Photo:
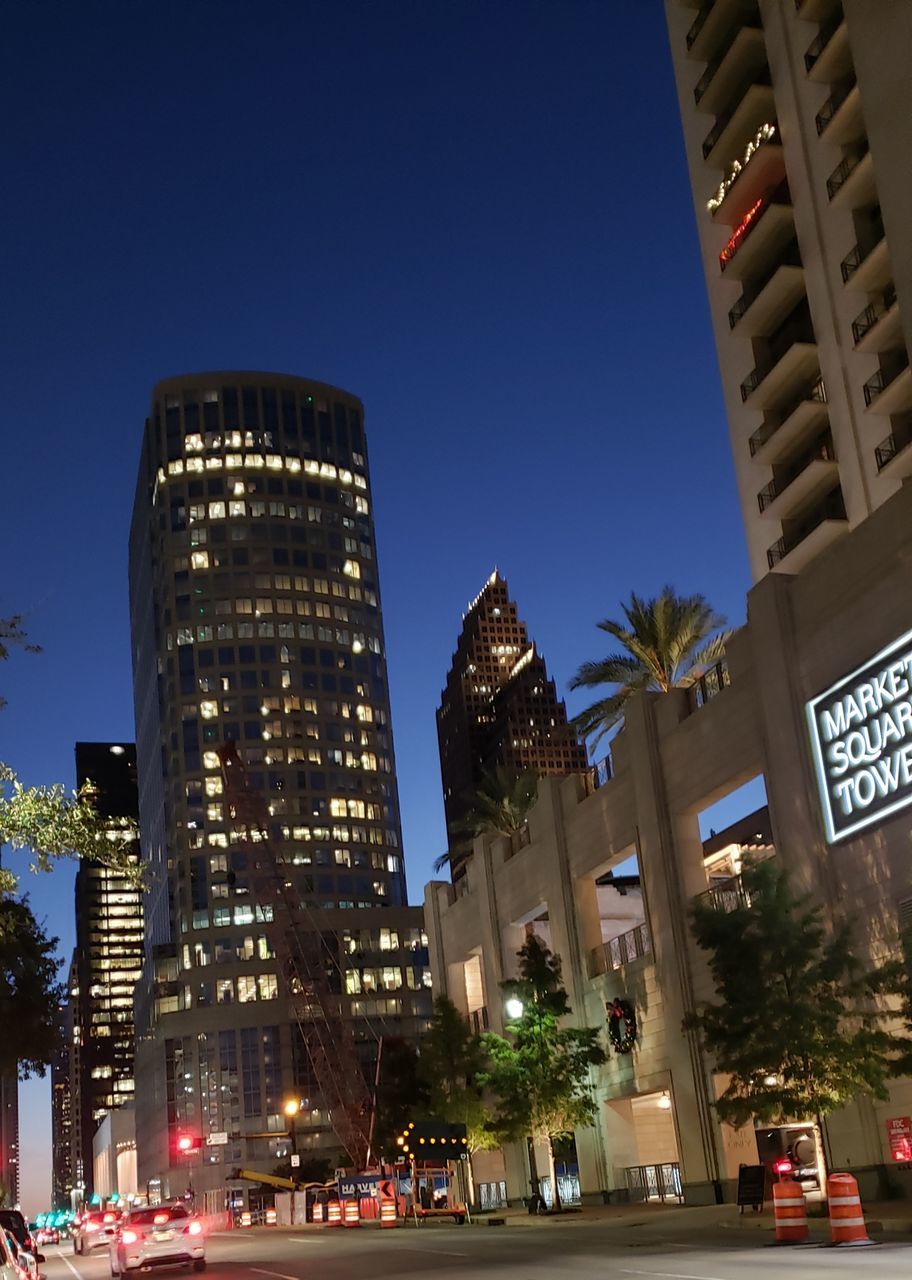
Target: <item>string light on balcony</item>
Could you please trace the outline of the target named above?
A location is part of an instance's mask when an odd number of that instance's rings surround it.
[[[707,201],[706,208],[711,213],[715,213],[722,204],[731,188],[756,151],[764,144],[772,140],[777,133],[777,125],[767,122],[760,126],[755,135],[748,143],[743,156],[740,160],[733,161],[728,173],[725,177],[712,197]]]

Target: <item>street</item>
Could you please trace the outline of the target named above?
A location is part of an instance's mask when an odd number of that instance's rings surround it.
[[[841,1250],[813,1247],[778,1249],[769,1245],[769,1232],[728,1230],[717,1226],[695,1231],[697,1220],[687,1210],[644,1221],[511,1222],[505,1227],[435,1225],[382,1231],[375,1228],[295,1231],[276,1227],[216,1234],[208,1240],[208,1276],[213,1280],[265,1277],[269,1280],[348,1280],[443,1276],[451,1280],[490,1275],[495,1280],[548,1280],[567,1275],[607,1278],[655,1277],[659,1280],[820,1280],[868,1275],[874,1280],[909,1275],[912,1245],[891,1239],[875,1248]],[[107,1253],[77,1258],[69,1244],[48,1248],[42,1270],[49,1280],[110,1280]]]

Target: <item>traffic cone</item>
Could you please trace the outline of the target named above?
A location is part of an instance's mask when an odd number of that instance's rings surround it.
[[[808,1242],[809,1237],[806,1204],[802,1188],[796,1180],[784,1179],[774,1183],[772,1188],[776,1244],[796,1244]]]
[[[838,1173],[827,1176],[827,1192],[832,1245],[857,1246],[874,1244],[867,1234],[864,1216],[856,1179],[849,1173]]]

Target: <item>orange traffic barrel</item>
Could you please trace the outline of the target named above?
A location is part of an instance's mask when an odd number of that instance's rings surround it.
[[[835,1245],[867,1245],[873,1243],[867,1234],[864,1216],[856,1179],[849,1173],[838,1173],[827,1176],[827,1188],[831,1241]]]
[[[380,1202],[380,1218],[381,1228],[395,1227],[398,1221],[397,1212],[397,1208],[395,1199],[382,1199]]]
[[[327,1206],[327,1224],[337,1226],[341,1225],[341,1203],[337,1200],[331,1200]]]
[[[312,1222],[317,1223],[324,1223],[324,1211],[325,1205],[321,1202],[314,1202],[312,1206]]]
[[[794,1244],[807,1242],[809,1235],[805,1198],[800,1183],[791,1179],[785,1179],[774,1183],[772,1188],[776,1243],[782,1244]]]
[[[277,1211],[275,1207],[267,1207],[265,1213],[265,1219],[266,1225],[277,1225]]]
[[[358,1200],[350,1198],[345,1200],[344,1209],[344,1225],[347,1227],[356,1227],[360,1226],[360,1209]]]
[[[252,1224],[252,1215],[250,1211],[246,1210],[241,1212],[240,1223],[241,1227],[250,1227]]]

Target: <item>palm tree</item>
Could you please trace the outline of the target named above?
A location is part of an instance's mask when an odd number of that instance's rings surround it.
[[[453,848],[435,861],[435,871],[463,860],[468,854],[472,842],[479,834],[490,833],[510,835],[525,826],[530,811],[537,797],[538,775],[534,769],[514,770],[499,764],[493,771],[484,770],[466,818],[460,823],[457,841]]]
[[[621,644],[626,651],[592,662],[583,663],[569,684],[572,689],[612,684],[619,686],[615,692],[599,700],[575,717],[573,723],[578,732],[596,742],[622,718],[625,705],[634,693],[643,690],[661,692],[692,686],[706,670],[722,658],[731,630],[719,631],[726,620],[714,611],[703,595],[679,596],[667,585],[656,598],[644,599],[632,592],[629,604],[621,604],[627,623],[605,619],[596,624]]]

